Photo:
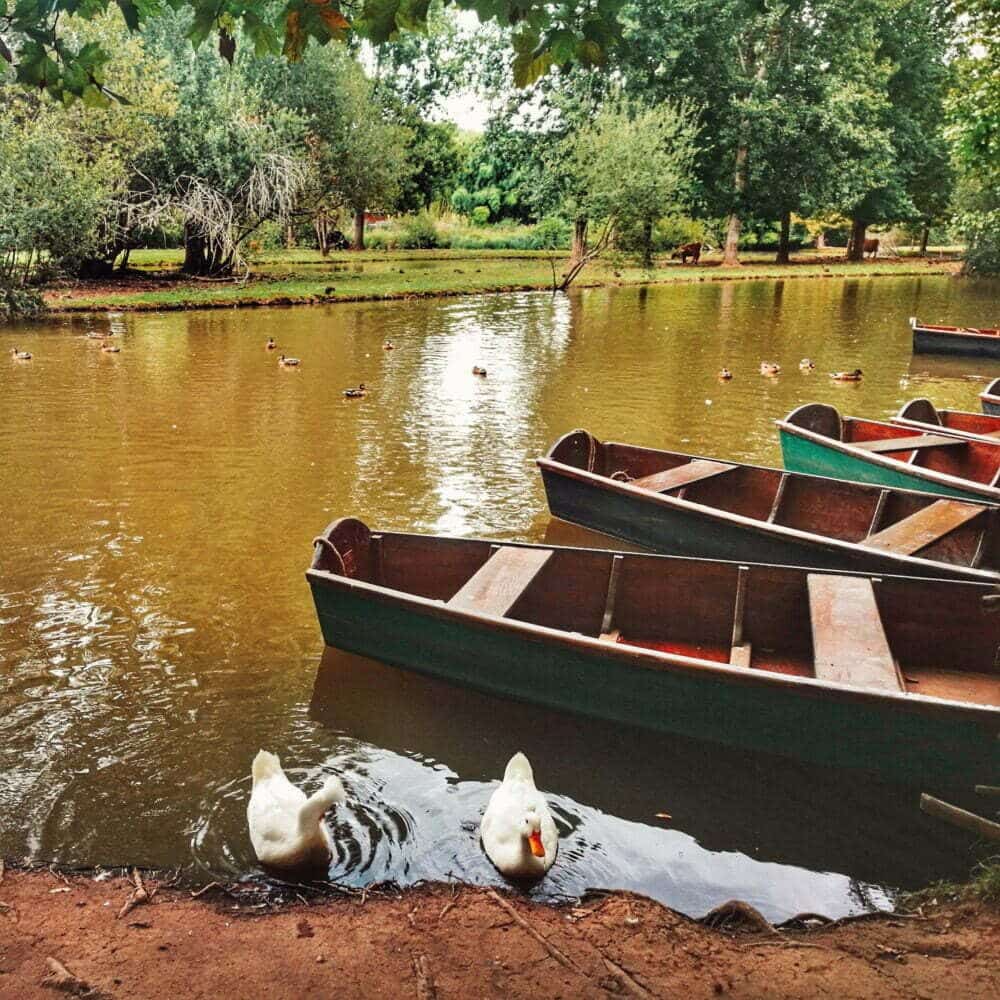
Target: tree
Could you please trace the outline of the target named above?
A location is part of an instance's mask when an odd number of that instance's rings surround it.
[[[652,226],[657,218],[683,208],[690,193],[691,171],[696,151],[697,117],[690,103],[662,104],[654,108],[643,108],[624,102],[615,102],[604,108],[589,126],[579,129],[564,140],[563,154],[579,190],[587,193],[578,208],[586,218],[604,220],[600,237],[580,258],[572,260],[560,287],[566,289],[588,262],[604,251],[616,233],[639,230],[644,260],[650,263]]]
[[[988,0],[964,0],[961,4],[963,40],[963,57],[958,61],[956,82],[948,102],[948,134],[953,144],[959,177],[957,204],[958,210],[957,224],[967,239],[966,270],[971,273],[1000,274],[1000,76],[995,69],[1000,62],[1000,10]]]
[[[947,58],[953,27],[953,12],[946,0],[911,0],[904,4],[889,4],[879,9],[876,25],[877,39],[876,60],[887,69],[884,104],[879,127],[888,137],[892,152],[879,170],[869,171],[870,181],[859,198],[838,205],[852,220],[852,232],[848,250],[848,259],[861,260],[866,231],[869,225],[932,219],[944,209],[950,193],[948,155],[944,133],[944,103],[950,80]]]
[[[293,61],[301,57],[310,41],[323,45],[352,36],[380,45],[404,32],[425,31],[430,7],[428,0],[380,0],[356,4],[348,0],[112,0],[96,0],[83,4],[76,0],[7,0],[0,16],[0,58],[13,66],[17,80],[25,86],[44,89],[59,100],[77,97],[94,104],[105,103],[114,96],[106,84],[105,69],[112,52],[102,43],[75,44],[65,36],[63,18],[72,12],[89,19],[115,5],[133,33],[178,9],[188,16],[187,36],[197,47],[214,34],[220,55],[232,63],[239,40],[244,40],[257,56],[282,54]],[[517,26],[512,34],[514,74],[519,84],[532,82],[554,65],[593,64],[601,60],[618,33],[617,12],[623,0],[487,0],[453,0],[457,8],[476,11],[481,18]]]

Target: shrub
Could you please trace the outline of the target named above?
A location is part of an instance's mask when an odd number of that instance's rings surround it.
[[[472,222],[476,225],[484,225],[488,223],[490,216],[490,208],[485,205],[477,205],[472,211],[471,216]]]
[[[435,224],[428,214],[423,213],[407,220],[402,227],[397,242],[398,247],[402,249],[434,249],[441,246],[441,240]]]
[[[571,239],[571,227],[569,222],[556,216],[548,216],[541,219],[528,237],[528,249],[563,249],[568,247]]]
[[[22,286],[0,283],[0,321],[7,322],[15,319],[28,318],[39,315],[45,308],[43,300],[39,292]]]

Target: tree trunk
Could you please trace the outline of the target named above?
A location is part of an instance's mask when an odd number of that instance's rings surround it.
[[[929,226],[925,225],[922,229],[920,247],[920,255],[926,255],[929,238]]]
[[[742,223],[739,215],[734,212],[728,218],[726,237],[724,248],[723,266],[739,266],[740,262],[738,258],[738,246]]]
[[[815,241],[815,249],[826,249],[826,241],[825,230],[821,230],[817,235]]]
[[[124,251],[118,268],[120,272],[124,272],[128,269],[128,265],[130,256],[131,248],[126,247]]]
[[[314,228],[316,235],[318,247],[323,257],[328,256],[330,251],[329,238],[329,223],[326,214],[321,211],[314,219]]]
[[[867,222],[859,219],[853,219],[850,241],[848,247],[847,259],[856,262],[863,260],[865,237],[867,226]]]
[[[200,275],[206,272],[206,246],[204,238],[193,234],[186,228],[185,233],[185,255],[182,269],[184,273]]]
[[[653,219],[648,219],[643,222],[642,231],[642,260],[644,268],[651,268],[653,261],[652,246],[653,224]]]
[[[786,211],[781,215],[779,244],[776,258],[776,262],[780,264],[789,264],[789,258],[790,218],[791,213]]]
[[[571,261],[579,261],[585,256],[587,249],[587,243],[588,221],[587,217],[577,217],[574,222],[574,226],[571,257]]]
[[[355,210],[354,219],[354,250],[364,250],[365,246],[364,242],[365,236],[365,214],[364,209]]]
[[[738,206],[729,214],[724,252],[723,266],[739,266],[738,251],[738,246],[742,225],[742,220],[739,214]],[[744,142],[737,148],[734,171],[734,185],[735,199],[739,202],[746,188],[747,179],[746,168],[748,153],[748,145]]]

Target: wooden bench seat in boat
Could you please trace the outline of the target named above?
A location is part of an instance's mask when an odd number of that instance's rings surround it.
[[[679,466],[629,481],[629,485],[659,493],[694,483],[733,469],[734,465],[702,459],[696,459]]]
[[[506,615],[553,554],[552,549],[533,549],[508,546],[500,546],[447,603],[449,607],[502,617]]]
[[[969,442],[959,438],[933,434],[922,434],[912,436],[855,442],[849,442],[853,446],[874,453],[905,451],[934,447],[964,445]]]
[[[808,574],[807,578],[814,657],[815,676],[819,679],[858,687],[897,692],[905,690],[895,663],[878,610],[872,581],[866,578],[830,575]]]
[[[932,544],[970,520],[987,508],[979,505],[943,499],[929,505],[861,541],[860,545],[905,555],[911,555]]]

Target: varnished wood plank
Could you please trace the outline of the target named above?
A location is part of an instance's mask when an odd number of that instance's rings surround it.
[[[983,840],[1000,842],[1000,824],[950,804],[923,792],[920,799],[920,808],[922,812],[964,829]]]
[[[751,664],[752,647],[750,643],[740,643],[731,647],[730,664],[734,666],[749,668]]]
[[[969,442],[959,438],[935,434],[923,434],[911,436],[855,442],[850,442],[851,446],[875,453],[893,452],[944,446],[958,446],[965,445]]]
[[[498,616],[507,614],[553,553],[551,549],[534,549],[500,546],[447,603],[449,607]]]
[[[614,630],[600,633],[599,638],[601,641],[613,644],[617,643],[620,637],[620,631],[616,629]]]
[[[683,486],[729,471],[736,466],[729,464],[699,459],[695,459],[688,463],[647,476],[631,480],[629,485],[656,492],[663,492]]]
[[[887,691],[903,690],[880,617],[871,580],[859,577],[808,574],[807,579],[816,677],[828,681]]]
[[[927,506],[863,540],[860,545],[905,555],[911,555],[932,544],[978,515],[986,509],[979,505],[942,499]]]

